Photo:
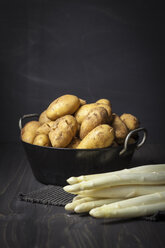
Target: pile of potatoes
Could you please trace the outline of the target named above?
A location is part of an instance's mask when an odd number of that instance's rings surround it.
[[[100,148],[105,148],[105,147],[122,145],[129,131],[133,130],[139,127],[139,120],[133,115],[124,113],[120,117],[112,111],[111,102],[107,99],[100,99],[94,103],[87,104],[86,101],[81,99],[74,95],[63,95],[52,102],[45,111],[40,114],[38,121],[30,121],[21,129],[21,139],[25,142],[41,146],[49,146],[59,148],[87,149]],[[132,143],[136,141],[132,138],[128,141]]]

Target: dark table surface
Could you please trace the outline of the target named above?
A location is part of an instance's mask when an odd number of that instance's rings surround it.
[[[63,207],[49,206],[24,202],[19,200],[18,196],[20,192],[27,193],[43,187],[42,183],[37,182],[33,175],[25,154],[21,145],[13,143],[11,144],[0,144],[0,227],[0,248],[8,247],[15,248],[25,248],[39,248],[54,247],[63,248],[67,247],[76,248],[99,248],[103,247],[128,248],[140,248],[144,247],[161,248],[165,248],[165,237],[164,233],[165,223],[164,221],[155,222],[147,221],[140,219],[135,219],[114,221],[107,219],[95,219],[87,215],[82,216],[77,214],[68,214]],[[136,165],[156,163],[165,163],[165,145],[159,145],[145,144],[140,150],[136,151],[133,157],[132,164]]]

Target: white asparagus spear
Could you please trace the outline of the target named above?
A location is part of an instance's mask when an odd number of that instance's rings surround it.
[[[145,184],[152,185],[161,185],[165,184],[165,172],[150,172],[148,173],[139,173],[119,174],[115,174],[104,177],[98,177],[94,179],[92,179],[88,181],[84,181],[76,184],[70,185],[68,185],[63,188],[66,192],[70,192],[74,193],[82,190],[94,189],[98,188],[102,188],[112,186],[124,185],[133,184],[140,184],[147,185]]]
[[[86,190],[78,192],[76,193],[80,194],[79,197],[85,197],[90,196],[100,198],[129,198],[138,196],[143,195],[151,194],[153,193],[165,191],[165,185],[121,185],[123,186],[118,186],[103,188],[100,189]]]
[[[95,208],[90,211],[90,215],[100,218],[105,217],[103,218],[116,217],[132,217],[141,216],[154,213],[156,211],[161,210],[165,210],[165,192],[157,192],[157,193],[141,196],[125,200],[124,200],[118,202],[105,205]],[[148,208],[149,204],[151,206]],[[156,207],[153,206],[155,205]],[[160,208],[158,207],[161,206]]]
[[[103,177],[115,174],[127,173],[135,173],[154,172],[165,171],[165,164],[152,164],[154,165],[150,165],[138,166],[133,168],[120,170],[119,171],[111,172],[96,174],[86,175],[82,175],[78,177],[71,177],[67,179],[67,181],[69,184],[73,184],[78,183],[83,181],[87,181],[95,178],[103,176]]]
[[[83,199],[81,198],[85,198],[84,197],[80,195],[76,195],[73,199],[72,202],[78,200]]]
[[[94,201],[96,199],[93,197],[85,197],[83,198],[78,200],[72,201],[72,202],[65,205],[65,210],[69,211],[73,211],[76,206],[82,203],[90,201]]]
[[[103,205],[105,204],[109,204],[115,202],[123,200],[121,199],[100,199],[98,200],[91,201],[89,202],[85,202],[78,205],[74,208],[74,211],[77,213],[81,213],[88,212],[92,209]]]
[[[158,211],[165,211],[165,202],[158,202],[154,204],[153,204],[137,206],[130,207],[126,208],[118,209],[113,209],[107,213],[99,212],[98,210],[94,209],[93,209],[89,212],[91,216],[98,218],[132,218],[144,216],[151,215],[157,212]]]

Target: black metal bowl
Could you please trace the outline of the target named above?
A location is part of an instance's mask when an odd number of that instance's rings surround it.
[[[33,173],[36,179],[42,183],[47,184],[59,185],[63,186],[66,185],[66,179],[72,176],[78,176],[88,174],[100,173],[128,168],[130,162],[132,157],[135,150],[140,148],[144,143],[147,136],[147,132],[145,128],[141,127],[130,132],[127,136],[125,140],[124,145],[114,147],[91,149],[82,149],[60,148],[47,147],[39,146],[27,143],[21,140]],[[140,133],[138,132],[143,132],[142,141],[139,144],[139,137],[134,144],[128,144],[128,141],[131,136]],[[19,123],[20,130],[22,127],[22,122],[27,118],[31,118],[38,117],[38,114],[29,114],[24,116],[20,118]]]

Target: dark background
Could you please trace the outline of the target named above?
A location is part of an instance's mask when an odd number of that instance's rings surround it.
[[[165,102],[164,91],[165,40],[164,36],[165,28],[165,18],[163,5],[159,2],[143,1],[96,1],[32,0],[0,0],[0,23],[1,27],[0,38],[0,79],[1,87],[0,96],[1,116],[0,127],[1,133],[0,142],[19,141],[18,119],[24,114],[44,111],[52,100],[64,94],[74,94],[90,102],[95,101],[100,98],[108,98],[112,101],[113,112],[120,114],[124,112],[131,113],[139,117],[142,126],[147,127],[149,134],[148,143],[165,143],[164,122],[165,124],[164,111]]]
[[[120,114],[124,112],[131,113],[139,117],[142,126],[146,127],[148,131],[148,144],[135,152],[131,161],[131,166],[165,163],[165,134],[164,130],[165,122],[164,112],[165,100],[164,96],[165,88],[165,75],[164,71],[165,61],[165,15],[163,5],[160,1],[122,0],[105,1],[98,0],[0,0],[0,117],[0,248],[66,247],[87,248],[114,247],[131,248],[161,248],[165,248],[164,219],[156,222],[135,219],[115,221],[91,218],[87,215],[82,216],[66,212],[63,207],[29,203],[19,200],[20,191],[24,194],[46,187],[36,180],[19,141],[18,119],[24,114],[44,111],[52,100],[64,94],[75,94],[91,103],[100,98],[109,98],[112,103],[113,112]],[[45,168],[37,171],[46,177],[51,174],[48,157]],[[59,161],[55,154],[53,174],[61,167],[62,152]],[[28,158],[35,154],[31,149]],[[74,166],[67,160],[67,167]],[[89,168],[93,163],[89,156],[89,164]],[[40,158],[47,158],[44,152]],[[123,168],[127,167],[123,161]]]

